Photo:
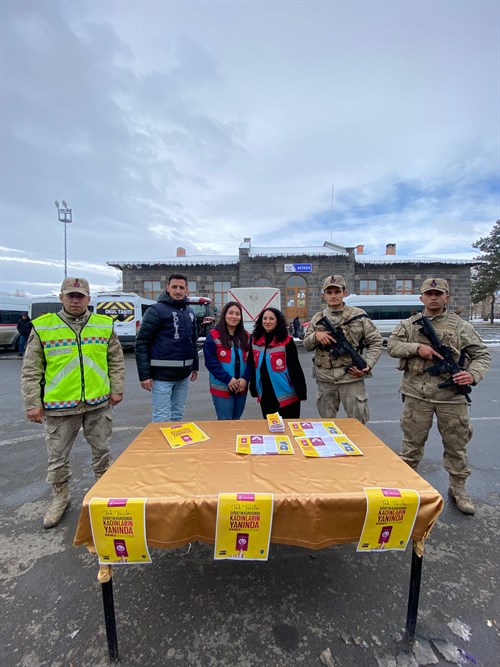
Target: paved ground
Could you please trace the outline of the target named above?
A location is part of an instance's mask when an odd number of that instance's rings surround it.
[[[354,544],[313,552],[273,544],[268,563],[213,562],[211,546],[198,544],[174,551],[152,550],[152,566],[122,568],[115,574],[114,585],[120,650],[123,666],[170,665],[231,667],[321,665],[320,655],[329,648],[335,665],[397,667],[420,664],[475,664],[457,652],[460,648],[485,667],[496,667],[500,653],[498,590],[498,559],[500,350],[492,340],[493,370],[473,392],[472,417],[475,435],[469,451],[473,472],[469,488],[479,507],[474,518],[461,515],[445,496],[445,509],[426,546],[417,636],[424,654],[410,652],[401,640],[406,614],[410,553],[356,554]],[[0,483],[0,508],[1,597],[4,611],[0,633],[4,648],[2,664],[9,666],[99,666],[108,664],[96,560],[83,549],[71,546],[82,497],[92,484],[87,446],[81,438],[74,447],[72,492],[74,505],[58,528],[44,532],[40,523],[48,501],[48,488],[45,483],[45,453],[42,429],[25,421],[19,396],[20,359],[5,353],[0,355],[2,477]],[[399,375],[385,351],[369,385],[372,420],[368,426],[396,452],[400,443],[398,385]],[[149,395],[138,387],[133,356],[127,355],[127,400],[115,410],[114,453],[120,453],[150,419]],[[446,476],[442,468],[439,437],[434,426],[420,473],[443,494],[447,491]],[[214,415],[207,388],[206,371],[191,388],[186,420],[212,419]],[[313,381],[309,379],[309,398],[303,408],[302,417],[316,417]],[[250,399],[244,417],[260,419],[260,411]],[[299,356],[309,378],[310,355],[302,350]]]

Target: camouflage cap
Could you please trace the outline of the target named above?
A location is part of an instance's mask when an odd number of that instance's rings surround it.
[[[340,275],[333,275],[328,277],[324,280],[323,287],[323,291],[330,287],[336,287],[340,288],[344,290],[346,289],[346,283],[344,278]]]
[[[449,288],[448,283],[445,279],[441,278],[429,278],[424,280],[421,286],[420,291],[421,294],[433,290],[440,291],[445,293],[449,293]]]
[[[81,278],[66,277],[61,286],[61,293],[64,294],[75,293],[79,293],[88,296],[90,295],[90,290],[88,280]]]

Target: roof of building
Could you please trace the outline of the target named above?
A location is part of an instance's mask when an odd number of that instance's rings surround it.
[[[461,258],[441,256],[440,255],[432,256],[428,255],[422,256],[407,256],[399,255],[377,254],[366,255],[358,253],[355,257],[356,264],[418,264],[445,264],[468,265],[473,265],[481,262],[470,258]]]
[[[238,264],[239,260],[239,255],[219,255],[212,254],[208,255],[178,256],[164,258],[159,260],[110,260],[106,262],[107,265],[122,269],[127,268],[132,268],[140,266],[189,265]]]

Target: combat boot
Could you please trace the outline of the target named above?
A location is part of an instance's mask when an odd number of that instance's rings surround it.
[[[474,503],[468,494],[465,488],[465,479],[459,479],[450,477],[450,480],[448,492],[450,496],[454,499],[457,507],[462,513],[469,515],[473,515],[475,511]]]
[[[59,524],[66,510],[70,504],[69,485],[67,480],[65,482],[53,484],[53,497],[48,510],[43,519],[43,524],[46,529],[54,527]]]

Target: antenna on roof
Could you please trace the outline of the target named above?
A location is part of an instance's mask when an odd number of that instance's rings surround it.
[[[332,184],[331,205],[331,232],[330,241],[333,241],[333,231],[334,211],[334,183],[332,180]]]

